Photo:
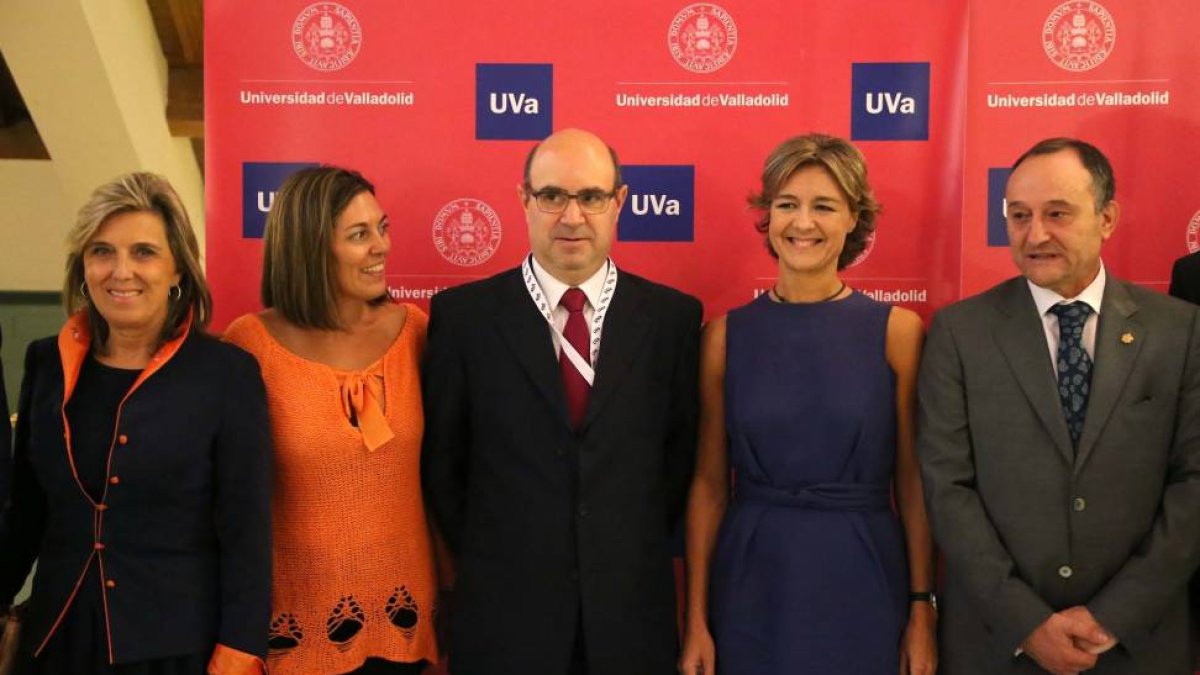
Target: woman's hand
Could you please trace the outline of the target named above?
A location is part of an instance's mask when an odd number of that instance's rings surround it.
[[[13,668],[13,663],[16,657],[18,642],[16,631],[20,617],[16,613],[16,609],[11,607],[6,610],[0,608],[0,672],[10,672]]]
[[[918,601],[911,603],[909,620],[904,632],[901,644],[899,675],[933,675],[937,668],[936,611],[930,603]]]
[[[706,627],[690,628],[686,634],[682,653],[678,663],[678,672],[682,675],[715,675],[715,646],[710,633]]]

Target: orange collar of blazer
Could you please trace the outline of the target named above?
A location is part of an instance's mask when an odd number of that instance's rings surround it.
[[[58,336],[58,347],[64,375],[63,406],[69,401],[78,380],[79,374],[91,344],[92,335],[85,311],[81,310],[72,315],[64,325]],[[178,335],[162,345],[151,358],[150,363],[143,370],[127,394],[126,398],[146,380],[165,365],[178,351],[192,329],[192,313],[190,309]]]

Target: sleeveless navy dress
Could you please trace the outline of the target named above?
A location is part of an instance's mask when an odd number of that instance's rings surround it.
[[[855,291],[845,300],[812,304],[778,304],[765,295],[728,314],[725,395],[726,426],[734,486],[714,552],[710,584],[710,608],[718,675],[894,675],[898,670],[899,643],[907,621],[908,572],[902,528],[890,505],[896,441],[895,377],[884,355],[889,307]]]

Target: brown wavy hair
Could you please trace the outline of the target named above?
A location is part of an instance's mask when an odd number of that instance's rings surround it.
[[[276,309],[289,323],[304,328],[335,330],[341,327],[337,313],[332,242],[337,218],[357,195],[364,192],[375,194],[375,187],[356,171],[334,166],[322,166],[299,170],[288,177],[277,192],[267,216],[264,237],[264,255],[260,298],[264,307]],[[379,301],[386,301],[386,294]]]
[[[829,173],[846,197],[851,212],[856,218],[856,226],[846,237],[843,249],[838,258],[837,267],[840,271],[853,263],[866,248],[874,234],[877,216],[881,209],[868,182],[866,162],[861,152],[846,140],[825,134],[813,133],[787,139],[773,150],[765,160],[761,180],[761,191],[748,197],[748,204],[763,214],[755,223],[756,230],[764,236],[764,243],[772,257],[779,258],[766,235],[769,229],[771,204],[787,182],[798,170],[811,165],[820,166]]]

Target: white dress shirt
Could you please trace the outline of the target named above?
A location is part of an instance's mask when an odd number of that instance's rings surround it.
[[[1057,379],[1057,352],[1060,339],[1060,334],[1058,317],[1049,311],[1052,306],[1080,301],[1090,306],[1093,310],[1085,321],[1082,337],[1083,347],[1093,362],[1095,355],[1095,338],[1106,279],[1106,273],[1102,262],[1096,278],[1075,298],[1065,298],[1054,291],[1039,286],[1027,280],[1029,288],[1043,324],[1044,332],[1052,366]],[[1023,656],[1024,650],[1018,647],[1014,652],[1014,657]]]
[[[1043,324],[1049,353],[1057,378],[1057,356],[1060,334],[1058,317],[1049,311],[1052,306],[1080,301],[1090,306],[1093,310],[1084,323],[1082,338],[1083,348],[1094,362],[1096,333],[1106,280],[1106,272],[1102,262],[1096,278],[1075,298],[1065,298],[1054,291],[1040,287],[1027,280],[1029,287]]]
[[[560,355],[561,349],[558,335],[564,330],[569,313],[567,309],[559,304],[563,295],[571,287],[555,278],[540,265],[535,257],[531,256],[531,264],[536,279],[549,306],[553,307],[552,316],[556,331],[550,331],[556,357]],[[577,287],[587,296],[583,311],[583,315],[586,322],[589,336],[593,327],[592,322],[603,288],[606,274],[611,261],[606,261],[594,274]]]

